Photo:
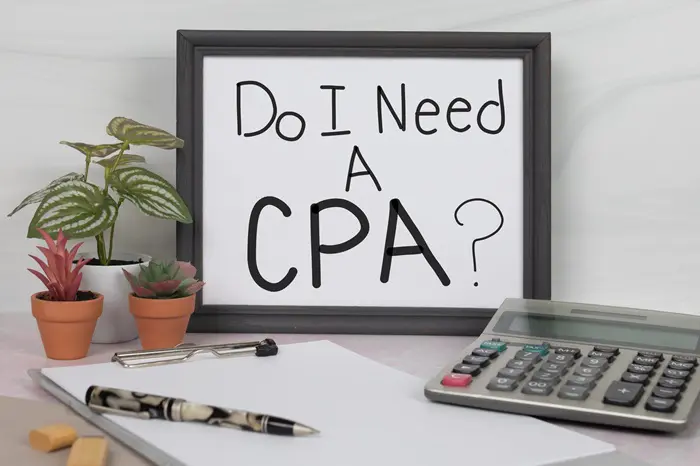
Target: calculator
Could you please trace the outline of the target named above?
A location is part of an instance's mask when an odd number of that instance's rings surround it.
[[[687,424],[700,390],[700,375],[696,374],[700,352],[700,317],[659,311],[565,302],[509,298],[504,300],[480,336],[424,385],[425,396],[435,402],[570,421],[670,432],[681,431]]]

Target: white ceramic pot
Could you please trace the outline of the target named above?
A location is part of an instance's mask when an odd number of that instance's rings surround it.
[[[137,274],[139,270],[139,264],[131,264],[129,265],[85,265],[82,269],[83,277],[81,285],[81,289],[94,291],[100,293],[104,296],[103,312],[98,320],[92,339],[92,343],[120,343],[135,340],[138,336],[135,320],[129,311],[128,297],[131,289],[121,269]],[[141,264],[145,265],[152,259],[149,255],[119,253],[121,254],[113,254],[112,260],[131,261],[142,260]],[[97,258],[97,253],[80,253],[78,257]]]

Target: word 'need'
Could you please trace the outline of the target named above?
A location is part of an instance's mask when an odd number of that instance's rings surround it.
[[[370,223],[366,215],[356,204],[341,198],[332,198],[310,205],[311,279],[313,288],[321,287],[321,254],[342,254],[357,246],[368,236]],[[447,287],[452,281],[433,253],[425,239],[398,198],[389,201],[389,212],[382,258],[380,277],[381,283],[388,283],[393,259],[398,256],[413,255],[422,255],[428,265],[433,271],[442,285]],[[257,253],[258,224],[262,211],[267,207],[274,207],[280,211],[284,217],[290,217],[292,213],[290,207],[282,200],[273,196],[267,196],[258,200],[251,210],[248,229],[247,258],[249,273],[257,285],[266,291],[278,292],[288,287],[297,278],[298,270],[292,266],[281,280],[272,282],[264,278],[258,266]],[[320,244],[320,236],[319,215],[322,211],[331,208],[341,208],[352,214],[359,223],[359,229],[354,236],[339,244]],[[395,239],[398,220],[402,222],[416,243],[411,246],[395,246]],[[489,201],[476,198],[474,201],[483,201],[493,205],[501,216],[501,224],[488,238],[500,230],[502,223],[502,215],[497,206]],[[482,240],[488,237],[476,239]],[[457,220],[458,224],[463,224]]]
[[[280,139],[291,142],[300,140],[305,133],[307,126],[306,118],[300,113],[290,110],[279,112],[278,103],[273,92],[261,82],[250,80],[237,82],[236,88],[237,132],[238,136],[251,137],[258,136],[268,131],[274,125],[275,132]],[[401,83],[400,88],[400,98],[391,99],[384,88],[380,85],[376,87],[376,117],[377,131],[382,135],[385,131],[385,126],[393,120],[399,130],[406,133],[408,127],[407,116],[407,99],[406,83]],[[265,93],[271,105],[271,114],[266,124],[258,129],[243,132],[243,112],[242,96],[244,87],[257,88]],[[493,135],[498,134],[505,128],[506,116],[502,79],[497,79],[497,100],[488,100],[477,109],[476,124],[482,132]],[[439,103],[427,97],[418,101],[413,112],[415,130],[424,135],[436,134],[439,128],[433,119],[441,114],[442,110]],[[327,130],[320,133],[321,137],[342,136],[351,134],[351,130],[346,126],[339,125],[340,92],[347,88],[341,85],[320,85],[320,91],[329,92],[330,109]],[[454,132],[463,133],[472,128],[472,124],[463,122],[459,123],[457,115],[472,112],[472,104],[463,97],[455,97],[448,103],[444,112],[444,118],[447,125]],[[485,125],[484,114],[491,107],[498,112],[498,124],[492,127]],[[285,119],[296,120],[295,131],[282,131],[282,124]],[[260,103],[256,101],[255,106],[259,107]]]

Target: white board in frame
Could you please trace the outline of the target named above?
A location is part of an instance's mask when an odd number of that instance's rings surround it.
[[[177,135],[186,141],[177,158],[177,188],[192,210],[194,223],[177,225],[177,257],[195,263],[207,286],[199,293],[189,332],[267,332],[479,335],[505,297],[550,299],[550,34],[542,33],[261,31],[185,31],[178,31]]]

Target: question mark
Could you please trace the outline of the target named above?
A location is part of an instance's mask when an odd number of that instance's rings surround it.
[[[472,250],[472,255],[474,272],[478,271],[477,270],[476,257],[475,247],[477,242],[485,240],[493,236],[500,231],[502,227],[504,222],[504,218],[502,212],[496,204],[489,200],[481,198],[473,198],[468,200],[461,203],[456,209],[454,213],[454,217],[457,223],[461,226],[464,224],[460,222],[457,216],[459,209],[465,205],[471,202],[484,202],[490,205],[495,208],[498,213],[500,217],[500,223],[498,227],[494,231],[487,235],[479,238],[474,239],[471,246]],[[474,282],[474,287],[478,286],[478,282]]]

